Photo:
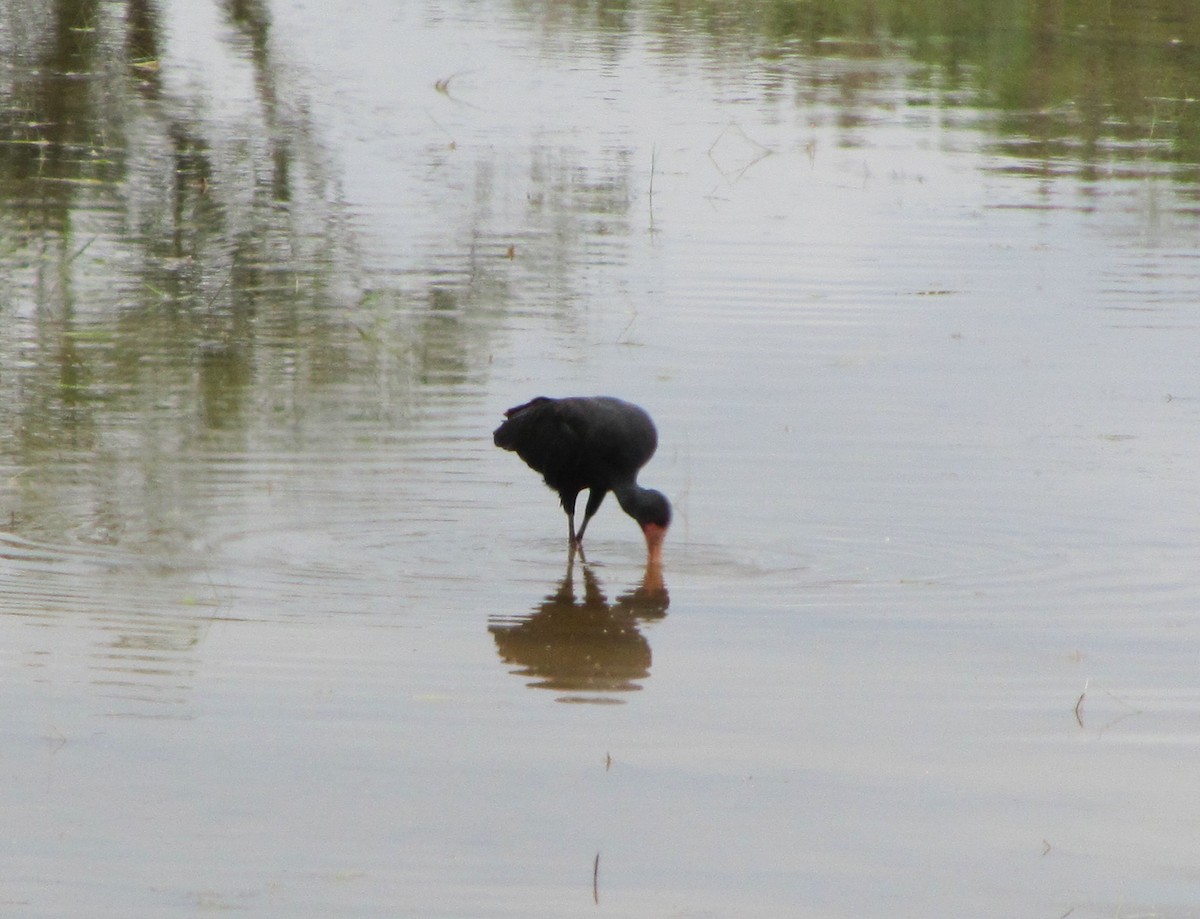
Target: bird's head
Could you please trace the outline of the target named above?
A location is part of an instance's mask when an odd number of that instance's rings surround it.
[[[673,514],[670,503],[663,493],[650,489],[643,491],[640,497],[636,520],[641,527],[647,544],[649,565],[661,565],[662,545]]]

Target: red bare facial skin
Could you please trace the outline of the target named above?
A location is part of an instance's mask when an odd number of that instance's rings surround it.
[[[661,566],[662,560],[662,545],[668,528],[652,524],[646,524],[643,529],[648,551],[647,566]]]

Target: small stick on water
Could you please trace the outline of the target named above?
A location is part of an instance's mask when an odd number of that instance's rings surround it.
[[[651,156],[648,199],[649,221],[650,231],[654,231],[654,180],[655,176],[657,147],[652,145]]]
[[[1085,686],[1083,691],[1078,698],[1074,708],[1074,712],[1077,722],[1082,730],[1084,726],[1082,716],[1082,707],[1086,694],[1089,681],[1085,681]]]
[[[94,236],[71,254],[66,261],[66,264],[69,265],[82,255],[98,238],[98,236]]]
[[[599,850],[595,855],[593,867],[593,898],[594,904],[598,905],[599,901],[598,894],[598,871],[600,856]]]
[[[206,304],[206,308],[211,308],[217,299],[228,284],[230,279],[232,276],[232,269],[230,275],[223,279],[221,283]]]

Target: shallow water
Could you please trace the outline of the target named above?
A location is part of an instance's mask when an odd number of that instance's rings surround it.
[[[1064,7],[1031,18],[931,3],[909,18],[882,4],[566,7],[523,3],[110,5],[63,2],[49,11],[16,6],[1,14],[3,142],[0,146],[0,521],[0,678],[5,689],[0,900],[6,915],[578,916],[1200,915],[1200,885],[1190,844],[1200,812],[1187,772],[1200,738],[1197,434],[1200,259],[1196,16],[1167,4],[1140,4],[1093,19]],[[490,443],[503,409],[535,395],[596,392],[630,397],[655,415],[661,448],[641,479],[671,495],[677,513],[659,582],[633,525],[611,501],[589,527],[587,562],[568,566],[561,509],[534,474]]]

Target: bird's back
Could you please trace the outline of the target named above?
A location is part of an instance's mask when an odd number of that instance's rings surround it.
[[[560,492],[574,492],[593,487],[608,489],[619,483],[634,481],[638,470],[654,455],[657,444],[657,432],[647,413],[639,407],[616,398],[600,396],[555,399],[539,397],[507,411],[505,421],[493,432],[496,446],[515,452],[532,468],[542,474],[547,484]]]

